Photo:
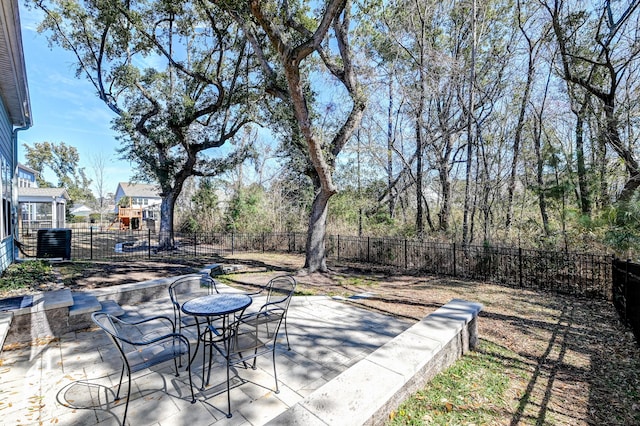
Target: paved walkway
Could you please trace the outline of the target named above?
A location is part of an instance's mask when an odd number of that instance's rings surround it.
[[[347,303],[322,296],[295,296],[291,304],[288,316],[288,328],[292,351],[287,351],[282,329],[276,358],[280,393],[275,395],[271,356],[259,358],[257,370],[239,368],[231,389],[232,418],[226,419],[227,400],[224,368],[220,357],[216,358],[210,386],[201,392],[202,353],[198,353],[192,373],[197,402],[191,405],[187,375],[174,376],[172,362],[134,374],[127,424],[135,425],[262,425],[295,404],[346,369],[409,327],[411,323],[355,307]],[[120,425],[124,409],[124,398],[114,405],[114,395],[119,377],[121,364],[117,352],[103,331],[97,329],[68,333],[58,341],[43,345],[3,352],[0,361],[0,424]],[[171,313],[170,301],[166,298],[134,307],[123,306],[128,316],[146,316]]]

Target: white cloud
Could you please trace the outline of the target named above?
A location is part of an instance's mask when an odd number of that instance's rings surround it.
[[[43,19],[45,13],[40,10],[29,6],[30,7],[21,6],[19,11],[20,15],[21,27],[23,32],[37,32],[38,26]]]

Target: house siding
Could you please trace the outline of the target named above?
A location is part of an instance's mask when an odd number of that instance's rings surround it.
[[[4,103],[0,102],[0,152],[8,158],[11,159],[12,157],[12,152],[11,148],[12,144],[12,133],[13,127],[8,116]]]
[[[10,161],[11,170],[15,170],[14,158],[11,147],[13,143],[12,136],[13,127],[9,118],[7,111],[3,102],[0,102],[0,154]],[[10,236],[0,241],[0,274],[15,260],[13,247],[14,245],[13,236]]]

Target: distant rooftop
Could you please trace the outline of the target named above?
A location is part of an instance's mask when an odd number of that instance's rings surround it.
[[[55,188],[25,187],[21,187],[18,192],[20,197],[49,197],[53,198],[55,197],[64,198],[70,201],[70,198],[67,192],[64,188]]]
[[[155,198],[160,198],[158,185],[135,183],[121,182],[117,185],[122,189],[124,196],[134,197]]]

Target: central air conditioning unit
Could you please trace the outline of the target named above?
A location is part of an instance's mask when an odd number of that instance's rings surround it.
[[[39,229],[37,236],[37,258],[60,258],[66,260],[71,260],[71,229],[60,228],[58,229]]]

